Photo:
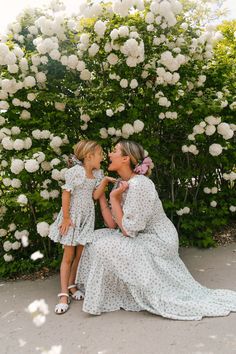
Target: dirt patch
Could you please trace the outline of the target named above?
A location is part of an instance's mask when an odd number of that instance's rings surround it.
[[[213,236],[213,238],[217,243],[219,245],[224,245],[229,244],[233,242],[236,242],[236,222],[231,222],[231,223],[225,226]]]

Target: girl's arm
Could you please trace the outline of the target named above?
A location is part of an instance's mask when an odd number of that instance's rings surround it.
[[[115,183],[117,179],[107,176],[105,177],[104,177],[99,185],[95,190],[93,193],[93,196],[94,200],[98,200],[102,195],[103,194],[106,187],[109,182]]]
[[[62,194],[62,209],[63,219],[61,224],[59,227],[60,231],[62,235],[66,235],[70,226],[74,227],[73,223],[70,217],[70,204],[71,194],[69,191],[65,190],[64,190]]]
[[[112,216],[112,214],[108,204],[107,201],[105,194],[103,193],[99,199],[100,207],[103,218],[105,223],[109,228],[113,229],[117,227],[117,225],[114,220]]]

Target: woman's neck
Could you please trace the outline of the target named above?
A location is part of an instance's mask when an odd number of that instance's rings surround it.
[[[124,169],[117,170],[117,172],[122,179],[122,180],[127,181],[136,174],[130,169],[126,170],[128,169],[126,168]]]

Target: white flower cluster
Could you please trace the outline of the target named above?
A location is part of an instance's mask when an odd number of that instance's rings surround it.
[[[48,236],[49,232],[49,224],[47,222],[43,221],[44,222],[39,222],[37,225],[37,231],[40,236],[44,237]]]
[[[178,113],[176,112],[166,111],[168,112],[163,113],[165,112],[162,112],[159,114],[159,118],[162,120],[166,118],[169,119],[176,120],[178,116]]]
[[[213,201],[210,202],[211,207],[215,208],[217,206],[217,202],[213,200]]]
[[[206,187],[203,189],[204,193],[209,194],[214,194],[218,193],[218,189],[219,188],[215,187],[210,188]]]
[[[199,150],[197,149],[196,145],[191,144],[190,146],[184,145],[182,147],[182,152],[185,153],[189,152],[193,154],[193,155],[197,155],[199,154]]]
[[[41,300],[36,300],[29,304],[26,310],[28,312],[33,315],[33,322],[37,327],[41,326],[45,323],[46,319],[46,315],[50,314],[49,313],[48,305],[46,303],[44,299],[39,299]]]
[[[180,216],[182,216],[184,214],[189,214],[190,212],[190,208],[188,207],[183,207],[185,208],[181,208],[181,209],[176,211],[176,214]]]
[[[155,98],[158,99],[158,104],[163,107],[167,107],[167,108],[171,106],[171,102],[169,101],[167,97],[165,97],[162,91],[160,91],[155,94]]]
[[[161,85],[161,84],[165,85],[167,84],[171,85],[174,85],[179,81],[180,77],[179,73],[175,72],[173,74],[169,71],[167,71],[162,67],[158,67],[156,70],[157,75],[155,84],[157,85]]]
[[[100,134],[101,138],[106,139],[110,134],[110,136],[121,137],[121,135],[124,139],[128,139],[130,135],[132,135],[135,133],[140,133],[144,128],[144,123],[140,120],[135,120],[133,124],[127,123],[124,124],[121,129],[117,129],[113,127],[109,127],[108,129],[104,128],[101,128],[100,130]]]
[[[19,127],[14,127],[12,129],[14,130],[10,131],[10,130],[7,131],[7,128],[2,128],[0,131],[0,142],[2,146],[5,150],[13,150],[20,151],[24,149],[26,150],[30,149],[32,145],[32,141],[29,137],[24,139],[17,139],[13,140],[11,137],[6,135],[6,132],[7,134],[11,134],[13,135],[17,133],[18,135],[18,131],[17,128]]]
[[[177,71],[180,67],[182,65],[186,63],[186,59],[184,55],[180,54],[178,54],[175,58],[170,51],[166,51],[161,54],[161,56],[160,63],[165,66],[168,70],[172,72]]]
[[[231,171],[231,172],[227,174],[228,173],[224,173],[223,175],[223,179],[225,179],[227,181],[232,181],[236,180],[236,173],[233,171]]]
[[[229,208],[230,211],[232,212],[236,212],[236,206],[231,205]]]

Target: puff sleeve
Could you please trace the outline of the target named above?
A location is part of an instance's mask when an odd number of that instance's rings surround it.
[[[85,179],[85,172],[84,167],[77,165],[76,165],[71,168],[68,169],[65,173],[65,183],[61,188],[72,193],[76,187],[80,186],[84,183]]]
[[[123,207],[123,212],[122,225],[128,236],[133,237],[137,236],[138,232],[145,230],[148,221],[153,212],[153,208],[156,195],[156,191],[153,182],[146,177],[141,177],[135,178],[129,182],[129,187],[125,201]]]
[[[96,180],[95,188],[97,188],[100,184],[103,178],[104,178],[104,174],[103,170],[99,169],[100,170],[94,170],[93,173]]]

